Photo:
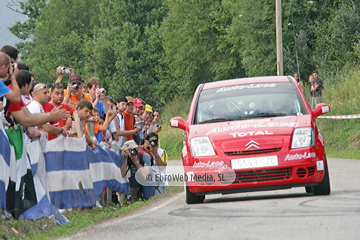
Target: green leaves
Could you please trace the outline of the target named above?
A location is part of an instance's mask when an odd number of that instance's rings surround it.
[[[21,3],[21,10],[30,17],[27,22],[15,24],[10,30],[24,41],[16,46],[21,50],[22,61],[29,64],[38,81],[52,82],[56,79],[55,70],[58,65],[74,68],[85,80],[95,76],[100,78],[108,93],[114,97],[121,95],[130,95],[141,98],[152,104],[162,104],[180,94],[191,95],[199,83],[249,76],[276,75],[276,67],[275,1],[271,0],[206,0],[202,1],[186,0],[102,0],[62,0],[44,1],[28,0]],[[291,0],[282,2],[284,73],[289,74],[299,71],[301,76],[307,76],[315,69],[320,70],[323,77],[330,75],[346,66],[357,64],[359,60],[359,13],[355,10],[360,7],[360,3],[353,1],[307,1]]]

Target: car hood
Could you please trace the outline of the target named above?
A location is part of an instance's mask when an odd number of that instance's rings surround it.
[[[212,123],[193,125],[189,125],[189,137],[208,136],[212,142],[222,141],[231,139],[240,138],[245,139],[263,137],[273,137],[283,135],[292,135],[294,128],[303,127],[307,127],[311,126],[311,115],[303,115],[299,116],[292,116],[257,119]]]

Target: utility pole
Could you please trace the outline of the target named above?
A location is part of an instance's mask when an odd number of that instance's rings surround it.
[[[281,4],[281,0],[276,0],[276,37],[277,57],[277,75],[279,76],[283,76],[283,62],[282,43],[282,21]]]

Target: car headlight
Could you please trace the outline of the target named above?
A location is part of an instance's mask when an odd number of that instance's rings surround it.
[[[195,137],[190,140],[190,144],[192,153],[192,156],[196,157],[205,156],[214,156],[215,154],[215,153],[209,138],[207,137]]]
[[[293,149],[298,148],[309,147],[314,145],[314,130],[310,127],[306,127],[304,128],[299,128],[295,129],[293,136],[291,149],[292,148]]]

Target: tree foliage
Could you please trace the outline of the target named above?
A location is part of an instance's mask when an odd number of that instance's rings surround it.
[[[71,67],[86,79],[95,76],[100,78],[104,86],[112,96],[129,95],[142,98],[152,104],[160,105],[180,94],[190,95],[199,83],[248,76],[276,75],[276,67],[275,0],[269,0],[142,0],[54,0],[50,1],[38,0],[21,1],[22,12],[30,17],[26,23],[16,23],[11,29],[12,33],[24,41],[16,46],[21,50],[23,62],[29,64],[38,81],[51,82],[56,78],[55,71],[57,66]],[[312,1],[289,0],[282,3],[284,70],[285,74],[291,74],[299,71],[304,80],[314,70],[318,70],[324,77],[332,75],[347,66],[357,64],[359,60],[359,1],[343,0],[330,1],[326,0]]]

